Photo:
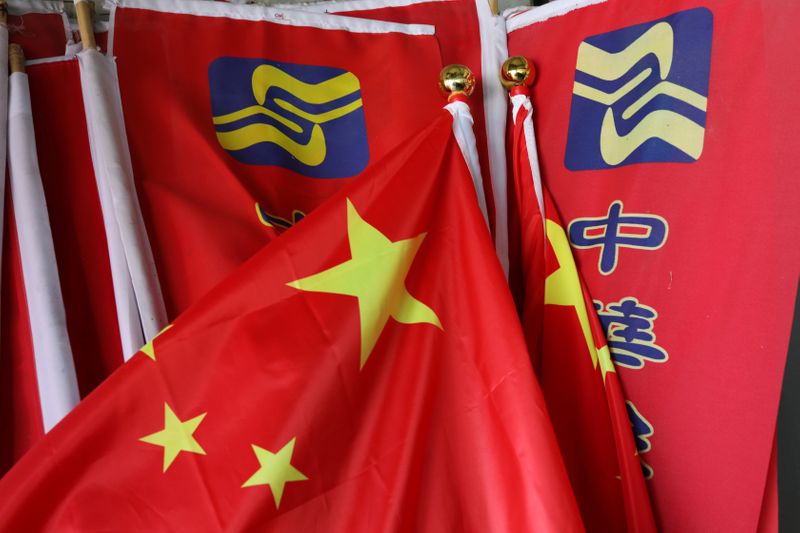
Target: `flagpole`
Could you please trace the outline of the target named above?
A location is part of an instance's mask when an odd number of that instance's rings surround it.
[[[96,48],[96,42],[93,29],[93,12],[91,4],[86,0],[75,0],[74,5],[76,13],[76,17],[78,22],[82,45],[84,50]]]
[[[25,60],[24,53],[20,45],[16,44],[10,44],[8,52],[9,62],[9,74],[20,73],[25,73]]]
[[[541,217],[545,218],[544,196],[532,119],[532,105],[530,97],[530,89],[534,82],[536,74],[535,68],[524,56],[511,56],[502,64],[500,72],[500,81],[504,88],[509,91],[509,96],[512,106],[512,123],[516,123],[519,110],[523,106],[527,111],[523,124],[523,131],[528,154],[531,161],[531,170],[533,178],[533,185]]]

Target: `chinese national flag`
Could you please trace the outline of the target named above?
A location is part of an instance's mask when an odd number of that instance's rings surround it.
[[[294,229],[272,242],[195,305],[90,395],[0,482],[0,531],[96,530],[445,531],[578,531],[582,526],[541,393],[534,378],[514,307],[477,202],[467,167],[451,132],[451,117],[444,112],[432,124],[326,202]]]
[[[514,107],[513,153],[512,157],[514,181],[510,189],[516,205],[512,235],[517,235],[518,253],[511,272],[520,284],[519,302],[526,339],[585,525],[589,531],[655,531],[654,519],[621,388],[602,329],[583,281],[577,270],[565,230],[548,190],[541,184],[532,125],[530,100],[522,87],[512,98]]]

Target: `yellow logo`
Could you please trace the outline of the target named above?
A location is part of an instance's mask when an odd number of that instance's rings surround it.
[[[677,13],[663,19],[588,38],[579,45],[565,166],[573,170],[605,168],[639,162],[690,162],[698,159],[703,151],[708,89],[712,16],[705,7]]]
[[[367,165],[368,154],[364,115],[359,80],[353,73],[334,68],[291,64],[243,58],[222,57],[214,61],[209,69],[212,102],[213,122],[220,145],[236,159],[249,164],[282,166],[311,177],[325,178],[353,176]]]

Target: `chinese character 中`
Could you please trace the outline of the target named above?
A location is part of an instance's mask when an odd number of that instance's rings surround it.
[[[666,242],[668,231],[667,221],[658,215],[640,214],[623,214],[623,203],[618,200],[610,205],[606,216],[590,218],[579,218],[572,221],[569,226],[569,236],[574,247],[584,249],[597,247],[601,248],[598,264],[599,271],[606,276],[610,274],[617,268],[619,248],[628,248],[652,250],[658,249]]]

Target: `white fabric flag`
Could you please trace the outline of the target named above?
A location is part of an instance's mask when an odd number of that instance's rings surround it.
[[[479,163],[477,145],[473,127],[474,122],[469,105],[461,100],[454,100],[444,107],[453,117],[453,132],[460,149],[468,166],[476,193],[478,204],[488,228],[489,221],[482,175]]]
[[[0,180],[0,265],[2,265],[2,258],[4,222],[5,188],[5,174],[7,142],[8,91],[8,83],[2,82],[0,85],[0,166],[2,178]],[[0,80],[8,80],[8,29],[6,24],[0,24]]]
[[[133,178],[133,174],[125,130],[114,60],[101,54],[96,50],[85,50],[78,54],[85,111],[94,169],[100,194],[112,264],[119,270],[120,250],[124,256],[142,333],[144,339],[153,339],[167,324],[167,316],[152,252],[142,216]],[[124,355],[127,360],[143,343],[131,348],[138,340],[129,320],[122,317],[120,323],[123,336]],[[119,274],[115,284],[118,312],[122,311],[129,317],[131,292]]]
[[[9,179],[15,216],[34,354],[40,402],[45,433],[65,416],[80,400],[76,374],[66,324],[66,320],[47,208],[38,165],[27,74],[18,72],[9,77],[8,141]]]

